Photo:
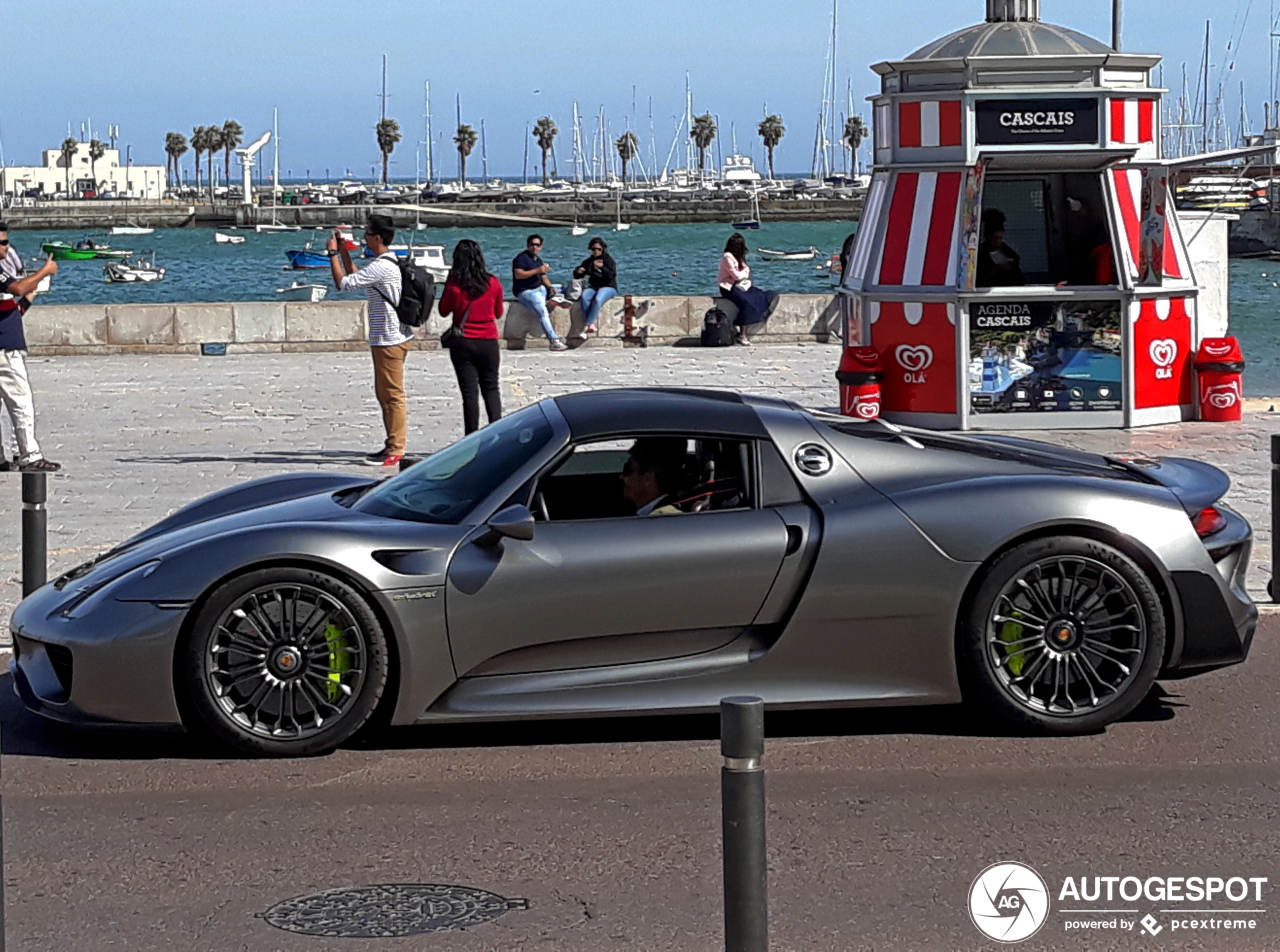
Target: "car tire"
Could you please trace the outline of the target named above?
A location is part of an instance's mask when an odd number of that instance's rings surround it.
[[[225,583],[208,596],[195,619],[181,666],[190,706],[202,726],[220,740],[250,754],[271,757],[313,756],[330,752],[352,737],[372,716],[386,688],[389,666],[386,636],[380,622],[364,598],[352,586],[322,572],[295,568],[274,568],[252,572]]]
[[[1110,545],[1080,537],[1050,537],[1023,543],[997,557],[984,571],[958,627],[957,656],[965,701],[975,701],[1017,730],[1064,735],[1095,733],[1132,712],[1147,697],[1164,659],[1167,620],[1159,594],[1145,571],[1132,558]]]

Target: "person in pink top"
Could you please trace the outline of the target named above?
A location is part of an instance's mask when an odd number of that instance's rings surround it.
[[[738,306],[738,313],[735,323],[738,328],[737,343],[749,345],[749,340],[743,332],[742,327],[763,322],[768,319],[776,308],[780,298],[777,291],[765,291],[753,286],[750,267],[746,262],[747,246],[742,233],[734,232],[729,239],[719,265],[718,283],[722,297]]]
[[[479,243],[463,238],[454,249],[451,268],[438,307],[441,317],[451,317],[458,333],[449,349],[462,397],[465,434],[479,430],[479,396],[483,396],[489,422],[496,422],[502,415],[499,377],[500,363],[499,334],[496,322],[504,313],[504,293],[502,283],[489,272]]]

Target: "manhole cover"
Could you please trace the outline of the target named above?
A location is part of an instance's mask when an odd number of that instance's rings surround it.
[[[330,890],[281,902],[261,915],[265,921],[280,929],[304,935],[353,938],[401,937],[465,929],[494,920],[511,910],[528,908],[527,900],[505,898],[483,890],[452,885],[421,884],[417,885],[380,885]]]

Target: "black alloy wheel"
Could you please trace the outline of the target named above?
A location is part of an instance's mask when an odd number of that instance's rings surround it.
[[[1099,730],[1131,713],[1152,688],[1164,656],[1167,626],[1161,601],[1148,575],[1128,556],[1109,545],[1078,537],[1052,537],[1025,543],[1001,555],[985,571],[968,612],[959,627],[958,654],[966,696],[973,696],[1004,720],[1019,728],[1058,734],[1084,734]]]
[[[220,739],[253,755],[282,757],[324,754],[343,744],[370,719],[386,687],[389,665],[385,633],[369,605],[350,585],[322,573],[303,569],[281,568],[256,571],[230,581],[210,594],[195,621],[184,661],[185,687],[199,721]]]

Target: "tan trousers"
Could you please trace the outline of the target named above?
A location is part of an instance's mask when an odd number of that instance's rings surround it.
[[[405,361],[411,345],[405,343],[397,345],[371,348],[375,373],[375,392],[381,408],[385,430],[387,435],[384,449],[388,455],[403,456],[406,447],[408,422],[407,401],[404,386],[404,373]]]

